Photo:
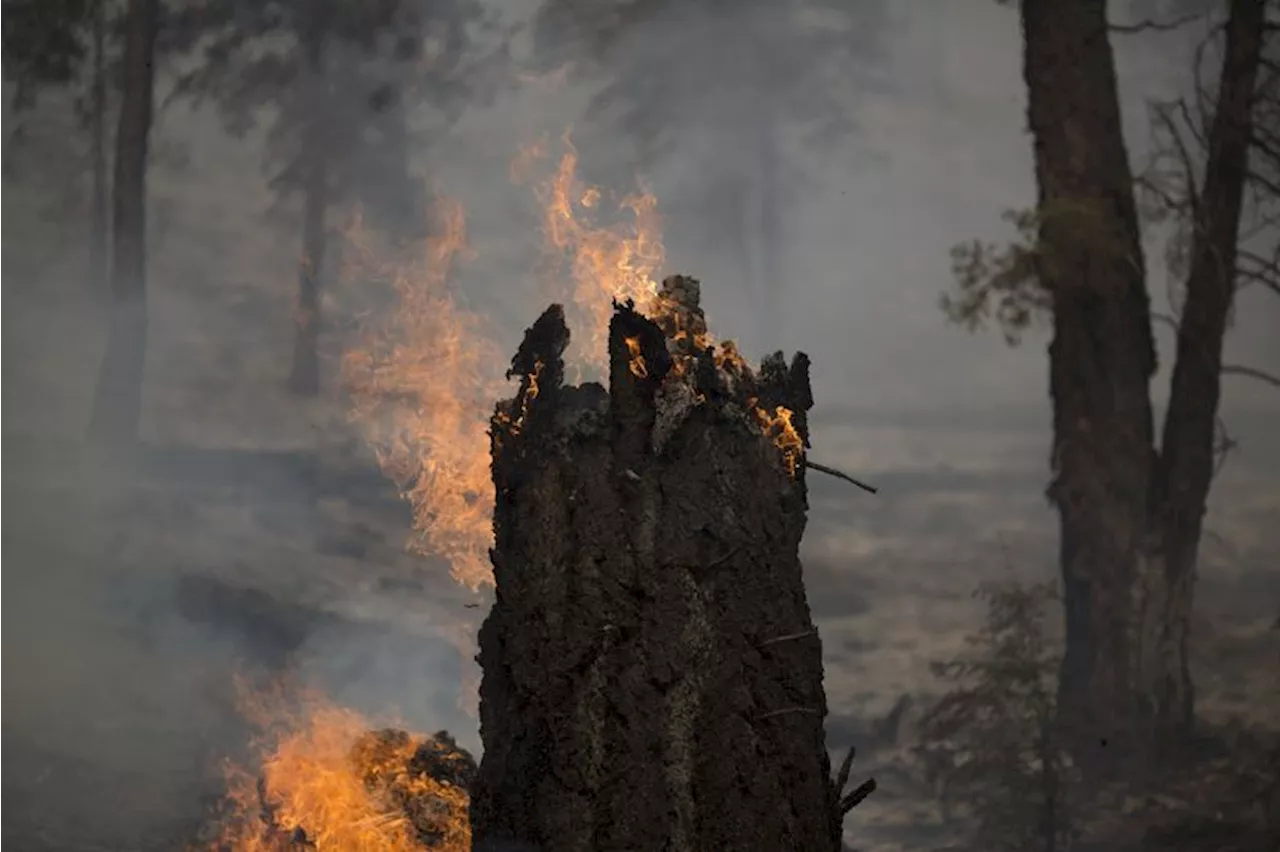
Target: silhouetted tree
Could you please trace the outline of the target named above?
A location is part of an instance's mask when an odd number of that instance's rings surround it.
[[[3,60],[6,82],[12,86],[14,101],[20,105],[30,104],[46,85],[69,85],[77,79],[83,62],[90,53],[90,34],[96,0],[4,0]]]
[[[1044,630],[1045,608],[1056,596],[1052,585],[1025,587],[1015,584],[983,584],[975,594],[988,604],[984,626],[967,640],[968,651],[951,660],[933,664],[934,672],[949,688],[926,712],[920,723],[920,752],[927,777],[948,803],[965,805],[974,823],[973,848],[992,850],[1060,852],[1067,848],[1074,834],[1068,807],[1072,773],[1058,730],[1054,680],[1061,658],[1050,645]]]
[[[1138,734],[1186,734],[1194,719],[1187,647],[1197,551],[1218,444],[1215,429],[1222,374],[1242,369],[1222,365],[1223,345],[1236,290],[1254,280],[1278,290],[1274,206],[1280,157],[1276,62],[1263,58],[1276,24],[1267,21],[1266,0],[1229,0],[1208,41],[1222,48],[1216,87],[1199,84],[1203,49],[1198,52],[1194,96],[1155,111],[1164,143],[1154,169],[1135,182],[1123,137],[1110,30],[1132,31],[1160,25],[1109,26],[1104,0],[1074,3],[1021,0],[1024,62],[1039,198],[1035,212],[1013,216],[1023,239],[1006,249],[975,243],[955,250],[958,293],[943,300],[951,317],[974,327],[993,314],[1011,340],[1042,313],[1051,315],[1050,384],[1054,410],[1051,500],[1059,512],[1067,639],[1059,699],[1080,756],[1097,758],[1127,742],[1151,740]],[[1141,244],[1137,185],[1155,198],[1158,212],[1178,219],[1186,260],[1169,403],[1157,446],[1149,385],[1156,363],[1147,269]],[[1251,248],[1259,239],[1271,245],[1271,257],[1260,256]]]
[[[178,94],[214,98],[233,132],[244,132],[265,114],[271,114],[266,167],[277,198],[302,197],[302,239],[294,353],[288,386],[301,395],[315,394],[319,387],[320,288],[328,245],[328,218],[334,205],[345,202],[362,203],[376,226],[406,237],[424,227],[422,182],[410,172],[408,109],[429,106],[445,121],[453,121],[470,90],[464,66],[474,26],[483,20],[478,0],[380,0],[371,3],[360,0],[204,0],[183,13],[188,29],[199,33],[200,63],[179,83]]]
[[[847,139],[855,124],[851,107],[860,91],[884,79],[875,76],[887,22],[887,5],[880,0],[698,0],[625,0],[619,3],[583,3],[572,0],[545,0],[536,19],[535,40],[541,60],[550,65],[573,61],[589,75],[605,75],[592,103],[592,116],[636,140],[642,162],[651,163],[679,148],[681,156],[698,165],[688,223],[737,259],[744,283],[762,307],[763,344],[772,348],[767,332],[776,324],[787,211],[807,186],[807,176],[784,152],[791,134],[821,151]]]
[[[108,104],[109,78],[119,75],[111,56],[112,43],[118,41],[117,11],[109,0],[5,0],[4,61],[6,78],[13,83],[14,106],[21,109],[33,106],[41,89],[49,87],[66,88],[83,84],[85,92],[79,103],[80,119],[88,131],[90,148],[89,245],[87,261],[87,282],[93,294],[106,294],[108,238]]]
[[[137,440],[147,341],[146,260],[146,177],[149,137],[152,121],[155,47],[158,19],[159,0],[129,0],[126,14],[121,107],[116,142],[115,169],[113,185],[113,243],[109,281],[113,298],[108,344],[95,389],[90,430],[94,438],[116,447],[130,444]]]

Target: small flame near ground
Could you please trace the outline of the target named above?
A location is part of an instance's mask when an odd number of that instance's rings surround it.
[[[405,263],[364,228],[358,215],[346,234],[345,274],[391,285],[397,301],[394,310],[365,326],[362,343],[348,352],[341,367],[353,419],[361,428],[386,475],[398,484],[414,512],[413,549],[448,559],[454,580],[473,590],[494,584],[488,556],[493,540],[488,427],[495,402],[508,393],[504,353],[486,319],[462,305],[449,287],[454,266],[469,257],[463,208],[455,200],[436,200],[434,235]],[[371,727],[367,719],[310,693],[290,704],[277,689],[255,692],[241,687],[241,710],[264,729],[258,774],[227,766],[229,817],[214,849],[236,852],[273,852],[290,847],[287,833],[301,828],[317,850],[396,852],[425,848],[400,803],[405,796],[424,795],[443,804],[436,848],[451,851],[471,848],[465,791],[404,772],[407,759],[427,738],[413,735],[373,750],[360,748]],[[674,350],[672,377],[678,380],[690,368],[692,351],[713,349],[720,369],[740,375],[751,369],[730,340],[716,345],[701,316],[688,313],[661,291],[656,277],[665,259],[655,196],[644,186],[614,205],[622,221],[605,224],[607,194],[578,178],[578,153],[566,131],[560,161],[550,177],[536,184],[550,274],[578,332],[567,362],[580,372],[604,366],[614,301],[631,300],[664,328]],[[804,448],[786,407],[768,412],[752,403],[755,421],[779,449],[792,477]],[[513,180],[524,181],[548,153],[545,142],[522,150],[510,166]],[[633,375],[649,375],[638,340],[628,340]],[[538,372],[535,368],[523,405],[537,396]],[[474,640],[470,631],[456,642],[468,657]],[[463,699],[470,706],[479,684],[465,684]]]
[[[471,849],[467,793],[458,787],[406,769],[424,743],[431,747],[433,739],[419,735],[380,736],[371,733],[370,721],[354,711],[338,707],[311,691],[292,694],[282,685],[251,689],[242,679],[238,683],[240,712],[261,731],[254,748],[262,757],[256,773],[229,762],[224,767],[227,785],[226,812],[217,837],[204,847],[209,852],[277,852],[300,847],[303,839],[317,850],[385,852],[419,852],[426,847],[421,838],[425,828],[433,839],[431,847],[446,852],[466,852]],[[429,813],[418,807],[411,819],[405,802],[431,802]]]

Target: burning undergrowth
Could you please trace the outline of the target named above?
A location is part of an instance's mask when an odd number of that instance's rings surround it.
[[[630,376],[648,385],[657,403],[650,452],[660,453],[695,410],[727,412],[778,448],[779,467],[794,480],[803,461],[808,359],[787,366],[778,353],[753,371],[730,340],[717,344],[707,328],[696,279],[674,276],[659,284],[655,276],[664,259],[654,196],[642,190],[615,205],[631,217],[620,227],[599,224],[607,194],[578,180],[576,153],[565,135],[565,152],[551,177],[537,186],[551,279],[570,282],[554,288],[581,330],[582,350],[554,363],[520,357],[504,377],[496,336],[485,317],[465,306],[452,287],[453,267],[469,254],[462,206],[444,199],[436,205],[434,235],[414,260],[392,264],[358,223],[347,232],[346,274],[387,283],[395,293],[395,307],[366,325],[362,343],[344,358],[342,377],[353,415],[385,472],[413,507],[412,549],[446,558],[454,580],[475,591],[492,584],[494,490],[490,448],[519,434],[542,388],[560,391],[566,364],[578,377],[621,363]],[[365,718],[310,695],[289,703],[273,692],[245,696],[245,714],[262,728],[257,772],[229,767],[227,806],[211,849],[245,852],[302,848],[389,850],[470,848],[468,782],[474,764],[445,736],[427,737],[396,731],[373,731]],[[545,147],[533,147],[518,158],[524,168],[545,158]],[[458,648],[467,659],[474,654],[474,630],[468,629]],[[495,406],[513,377],[520,383],[517,395]],[[784,399],[777,389],[803,386],[804,399]],[[605,358],[614,346],[625,347],[625,359]],[[618,342],[611,337],[611,325],[628,330]],[[463,687],[467,704],[476,691]]]
[[[228,794],[213,837],[199,845],[207,852],[282,852],[307,849],[364,850],[371,852],[411,852],[416,849],[461,852],[471,849],[467,794],[476,769],[474,759],[444,731],[431,736],[412,735],[398,729],[373,729],[362,715],[334,705],[312,692],[290,695],[279,686],[260,691],[241,687],[241,712],[260,729],[254,749],[261,763],[255,772],[229,762],[225,767]]]

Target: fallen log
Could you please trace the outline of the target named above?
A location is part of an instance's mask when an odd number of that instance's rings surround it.
[[[798,550],[806,520],[805,451],[811,398],[807,358],[799,353],[788,366],[779,352],[751,371],[730,346],[709,345],[695,280],[676,276],[665,281],[649,318],[629,304],[616,305],[608,337],[609,385],[565,386],[563,354],[570,338],[560,306],[552,305],[528,331],[511,365],[520,390],[498,406],[491,425],[495,511],[495,602],[480,632],[481,728],[484,752],[472,791],[471,820],[476,850],[507,844],[559,852],[652,849],[692,852],[714,849],[839,850],[842,817],[871,787],[846,792],[848,766],[833,780],[822,727],[826,706],[820,645],[805,596]]]

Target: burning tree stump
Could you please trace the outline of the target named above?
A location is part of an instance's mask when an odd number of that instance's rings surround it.
[[[560,306],[552,305],[527,332],[510,374],[523,377],[515,398],[500,403],[492,424],[496,601],[480,632],[482,760],[472,793],[471,818],[476,847],[554,850],[839,850],[843,812],[857,802],[840,794],[849,766],[833,784],[822,728],[826,711],[820,643],[807,605],[798,553],[807,510],[803,457],[811,399],[806,355],[786,365],[780,353],[765,360],[757,377],[729,346],[709,347],[695,280],[677,277],[665,281],[652,320],[618,304],[608,333],[609,385],[565,386],[562,355],[570,338]]]

